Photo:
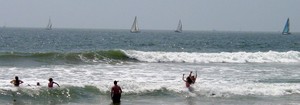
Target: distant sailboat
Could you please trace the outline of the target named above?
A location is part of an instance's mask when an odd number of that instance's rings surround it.
[[[136,33],[140,32],[138,26],[137,21],[137,17],[136,15],[132,26],[130,32],[132,33]]]
[[[182,23],[180,19],[178,25],[178,26],[176,30],[174,31],[180,33],[182,32]]]
[[[47,25],[46,30],[52,30],[52,23],[50,18],[49,17],[49,21]]]
[[[291,34],[290,31],[290,27],[289,18],[288,18],[285,25],[282,33],[283,35],[287,35]]]

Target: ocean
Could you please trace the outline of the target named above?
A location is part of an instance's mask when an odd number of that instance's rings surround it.
[[[110,97],[110,90],[113,85],[113,81],[117,80],[123,91],[120,105],[293,105],[300,104],[300,33],[294,33],[291,35],[283,35],[279,32],[237,32],[215,31],[185,31],[181,33],[176,33],[172,31],[147,30],[143,30],[139,33],[131,33],[127,30],[83,29],[57,29],[49,30],[34,28],[1,28],[0,33],[0,105],[112,105]],[[183,74],[188,75],[190,71],[197,72],[198,77],[195,84],[192,85],[192,90],[187,89],[182,78]],[[17,75],[24,83],[18,87],[14,87],[10,82]],[[49,89],[47,85],[49,78],[53,78],[60,86]],[[35,86],[38,81],[42,86]]]

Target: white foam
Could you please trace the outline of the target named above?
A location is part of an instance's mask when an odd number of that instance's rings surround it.
[[[15,75],[25,82],[20,86],[26,88],[27,84],[34,85],[38,82],[40,82],[42,86],[46,87],[48,82],[48,78],[52,78],[63,87],[68,86],[82,86],[89,85],[96,86],[101,91],[108,92],[113,85],[113,81],[117,80],[121,82],[117,83],[123,88],[124,94],[139,93],[149,92],[162,89],[167,89],[174,92],[181,93],[185,88],[185,84],[182,80],[182,73],[188,74],[191,71],[198,70],[198,79],[193,87],[195,95],[203,95],[211,97],[225,97],[233,95],[282,95],[300,93],[300,84],[292,83],[258,83],[254,81],[269,78],[273,78],[288,75],[288,72],[285,72],[287,68],[282,69],[271,66],[266,68],[257,66],[247,65],[230,64],[225,65],[219,64],[207,65],[179,63],[126,63],[128,64],[116,65],[105,64],[91,65],[57,65],[38,67],[31,67],[27,68],[21,67],[0,67],[0,73],[1,71],[0,89],[10,89],[14,87],[8,82],[13,79]],[[300,75],[300,70],[295,69],[294,71],[288,70],[294,73],[295,78]],[[266,71],[274,73],[265,74]]]
[[[300,61],[300,52],[296,51],[280,52],[273,51],[265,52],[231,52],[211,53],[196,53],[190,52],[192,53],[184,52],[153,52],[149,51],[147,52],[143,51],[127,50],[122,52],[126,53],[125,54],[131,58],[137,59],[137,60],[145,62],[175,62],[202,63],[246,63],[250,62],[255,63],[288,63],[292,62],[295,63],[299,63]]]

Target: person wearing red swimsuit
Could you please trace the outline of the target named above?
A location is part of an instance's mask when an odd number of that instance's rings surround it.
[[[59,87],[60,87],[58,83],[54,82],[52,78],[49,78],[48,88],[49,86],[49,88],[53,88],[53,84],[55,84]]]
[[[119,81],[114,81],[114,85],[111,89],[111,96],[113,103],[120,103],[120,100],[122,91],[121,87],[117,85],[117,82]]]

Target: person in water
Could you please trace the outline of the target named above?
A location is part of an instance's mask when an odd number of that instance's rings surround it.
[[[119,81],[114,81],[114,85],[111,89],[111,96],[113,103],[120,103],[121,101],[120,100],[122,91],[121,87],[117,85],[117,82]]]
[[[41,86],[39,82],[37,82],[36,86],[37,84],[37,86]]]
[[[183,74],[182,80],[186,83],[186,87],[190,87],[190,86],[193,82],[191,78],[191,76],[192,72],[191,71],[189,75],[185,80],[184,77],[185,74]]]
[[[48,87],[51,88],[53,87],[53,84],[55,84],[59,87],[60,87],[58,83],[54,82],[52,78],[49,78],[49,80]]]
[[[24,82],[21,80],[19,80],[18,76],[15,76],[15,80],[13,80],[9,83],[11,83],[15,86],[17,87]]]
[[[189,75],[185,80],[184,77],[185,74],[183,74],[182,80],[186,83],[186,87],[190,87],[190,85],[195,83],[197,77],[197,73],[196,71],[196,76],[192,76],[192,70]]]

